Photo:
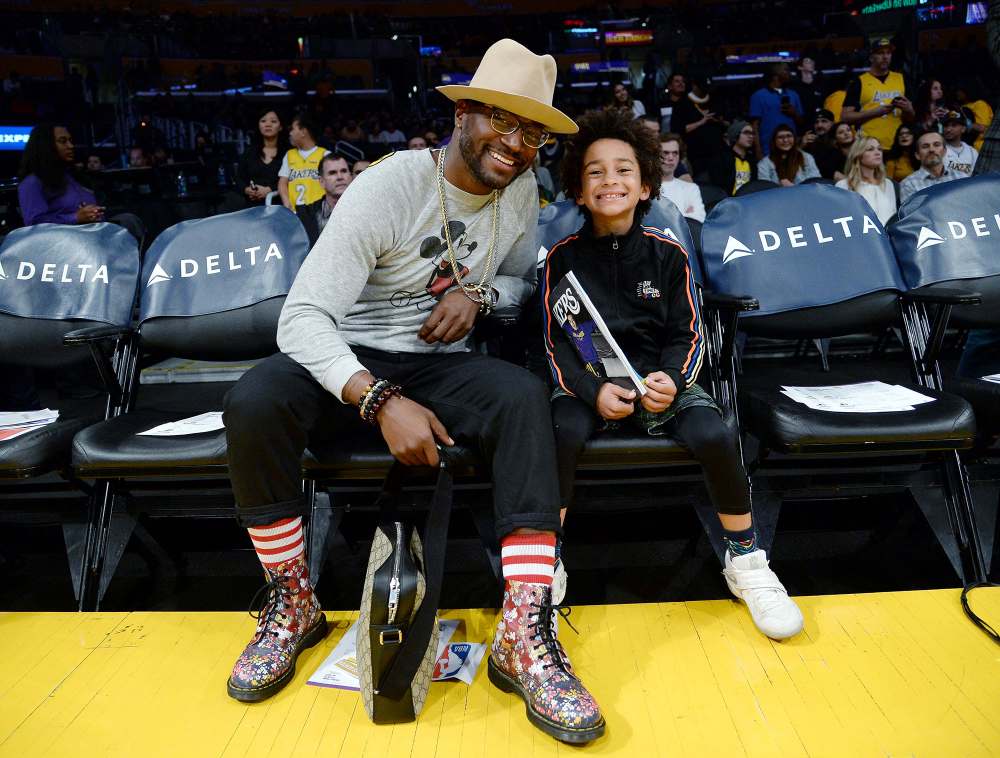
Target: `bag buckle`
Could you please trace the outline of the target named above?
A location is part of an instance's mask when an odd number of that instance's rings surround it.
[[[400,644],[403,640],[403,631],[400,629],[396,629],[392,630],[384,630],[379,632],[379,644],[383,646],[387,644]]]

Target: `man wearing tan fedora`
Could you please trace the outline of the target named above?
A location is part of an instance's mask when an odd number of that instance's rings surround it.
[[[552,589],[560,504],[547,386],[523,368],[468,350],[467,339],[478,318],[494,309],[524,303],[535,287],[538,192],[529,167],[549,135],[577,132],[575,122],[552,106],[556,75],[556,62],[506,38],[489,48],[469,85],[438,88],[455,103],[455,128],[448,148],[396,152],[374,163],[348,187],[295,280],[282,311],[278,331],[279,353],[255,366],[228,394],[224,404],[231,477],[240,523],[247,528],[268,579],[255,634],[235,664],[227,692],[241,702],[266,699],[291,681],[299,652],[323,639],[327,626],[310,584],[303,553],[300,460],[306,445],[350,440],[351,428],[365,421],[378,426],[393,456],[406,465],[438,465],[438,447],[461,442],[480,451],[492,467],[495,524],[502,548],[504,603],[488,665],[490,681],[525,700],[529,721],[554,738],[579,744],[602,736],[605,723],[597,704],[576,675],[557,637]]]

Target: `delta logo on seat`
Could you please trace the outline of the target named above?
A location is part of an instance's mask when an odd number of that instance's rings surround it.
[[[814,244],[827,244],[840,238],[849,239],[874,232],[881,236],[883,232],[870,216],[864,215],[858,219],[854,216],[846,216],[833,219],[827,224],[820,222],[814,222],[809,229],[803,225],[786,227],[783,234],[776,230],[762,229],[757,232],[759,240],[760,251],[750,247],[732,235],[729,236],[722,256],[724,265],[741,258],[752,256],[760,252],[776,252],[786,243],[793,248],[804,248]]]
[[[283,255],[277,242],[272,241],[267,247],[262,258],[259,254],[265,245],[260,245],[244,248],[242,252],[232,251],[224,258],[222,254],[208,255],[204,259],[180,258],[178,274],[181,279],[193,278],[200,275],[209,276],[220,274],[226,271],[236,271],[254,267],[259,263],[283,260]],[[175,277],[167,272],[160,264],[156,263],[147,281],[146,288],[165,281],[171,280]]]
[[[29,261],[20,261],[14,279],[20,281],[37,279],[42,282],[49,283],[98,283],[109,284],[109,274],[107,265],[56,263],[41,263],[37,264]],[[0,282],[9,278],[0,261]]]
[[[958,240],[970,238],[970,234],[976,237],[988,237],[992,235],[987,223],[987,216],[980,216],[971,219],[967,222],[961,221],[946,221],[947,232],[951,240]],[[931,247],[943,244],[948,240],[936,231],[928,226],[922,226],[918,233],[916,250],[921,251]],[[993,215],[992,220],[997,232],[1000,232],[1000,212]]]

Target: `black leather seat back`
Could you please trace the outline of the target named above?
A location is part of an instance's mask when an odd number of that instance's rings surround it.
[[[124,327],[130,320],[139,272],[139,254],[135,238],[124,229],[114,224],[100,223],[79,226],[44,224],[17,229],[7,236],[0,248],[0,362],[37,367],[58,367],[90,359],[89,348],[65,348],[61,339],[68,332],[89,326],[110,325]]]
[[[839,303],[799,309],[755,318],[740,319],[740,329],[752,335],[775,338],[798,339],[815,339],[878,331],[897,319],[899,312],[897,292],[883,291],[864,295]]]
[[[278,320],[285,298],[277,297],[235,310],[192,317],[160,317],[147,320],[142,327],[143,344],[148,349],[159,350],[175,356],[197,360],[241,360],[265,357],[277,352],[276,335]]]
[[[906,289],[887,236],[867,202],[855,193],[817,183],[733,198],[720,203],[708,217],[702,231],[702,253],[709,285],[714,291],[756,297],[761,304],[758,312],[741,314],[740,327],[749,333],[788,337],[828,337],[879,328],[895,318],[899,291]]]
[[[935,287],[959,288],[979,292],[983,297],[981,305],[958,307],[953,312],[950,324],[962,327],[996,327],[1000,322],[1000,175],[987,174],[964,180],[936,185],[915,194],[900,208],[897,220],[889,226],[888,231],[906,283],[912,288]]]
[[[140,327],[144,347],[180,357],[196,359],[237,360],[266,356],[276,351],[277,323],[282,304],[309,249],[308,238],[295,215],[281,207],[262,207],[176,224],[158,237],[145,256],[140,299]]]

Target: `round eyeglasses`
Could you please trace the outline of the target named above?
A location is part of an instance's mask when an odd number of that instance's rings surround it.
[[[517,117],[505,110],[492,106],[482,104],[474,109],[484,112],[489,112],[491,126],[495,132],[504,135],[511,135],[520,129],[522,142],[527,147],[533,149],[539,149],[548,141],[549,133],[536,126],[527,126],[522,124]]]

